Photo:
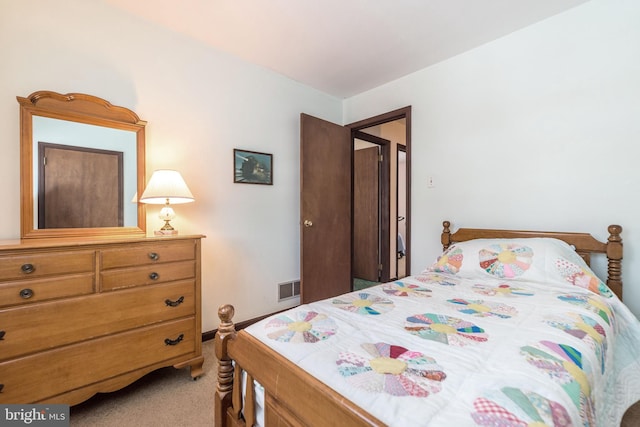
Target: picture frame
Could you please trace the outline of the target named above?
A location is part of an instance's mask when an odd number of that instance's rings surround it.
[[[273,185],[273,154],[240,149],[233,149],[234,159],[234,183],[247,184],[252,184]]]

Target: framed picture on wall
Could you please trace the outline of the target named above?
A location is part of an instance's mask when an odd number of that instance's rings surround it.
[[[238,149],[234,149],[234,183],[256,184],[273,185],[273,158],[272,154],[258,152]]]

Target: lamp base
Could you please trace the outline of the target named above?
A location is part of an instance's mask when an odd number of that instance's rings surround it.
[[[156,230],[154,231],[154,235],[159,236],[166,236],[177,235],[178,233],[178,231],[174,229],[170,230],[164,230],[160,229],[162,230]]]

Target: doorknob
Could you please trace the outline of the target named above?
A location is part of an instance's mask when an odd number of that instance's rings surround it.
[[[311,220],[304,220],[303,225],[306,227],[311,227],[313,224]]]

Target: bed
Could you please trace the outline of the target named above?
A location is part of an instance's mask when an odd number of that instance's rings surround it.
[[[232,305],[223,305],[218,312],[221,322],[215,338],[215,351],[218,362],[218,382],[215,397],[215,427],[263,424],[269,426],[369,425],[488,426],[618,426],[626,408],[640,399],[640,323],[622,302],[621,264],[623,252],[620,226],[611,225],[607,241],[602,243],[589,234],[460,228],[454,234],[445,220],[442,235],[443,254],[415,276],[293,308],[236,331]],[[588,266],[593,253],[607,257],[607,279],[603,283]]]

